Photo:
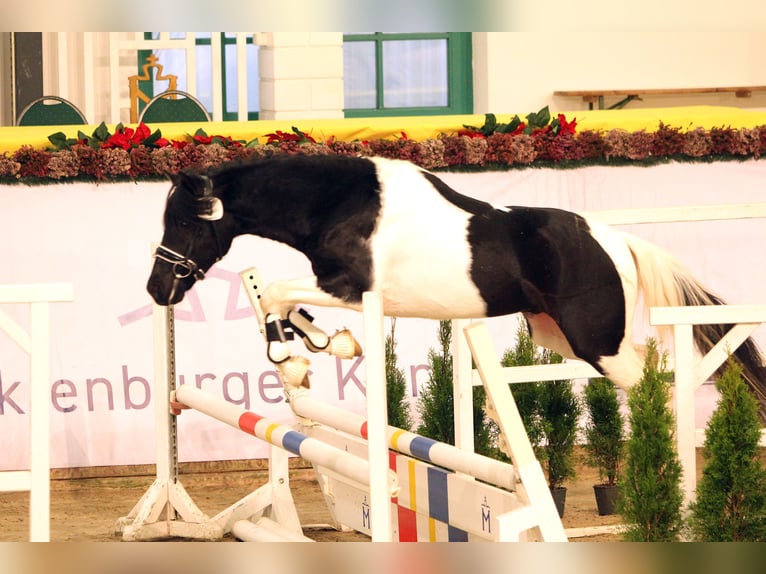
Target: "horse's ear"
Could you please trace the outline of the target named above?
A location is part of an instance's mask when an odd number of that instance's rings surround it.
[[[214,196],[210,197],[205,197],[200,200],[208,205],[205,206],[205,213],[200,213],[199,215],[200,219],[211,221],[216,221],[221,219],[224,214],[224,209],[223,204],[220,198]]]
[[[177,173],[166,170],[165,172],[164,170],[164,175],[170,180],[173,185],[173,186],[177,186],[180,182],[180,178],[178,174]]]
[[[204,183],[203,194],[200,200],[205,205],[205,209],[204,213],[200,213],[199,217],[204,220],[213,221],[219,220],[223,217],[224,209],[221,199],[213,195],[213,183],[209,176],[203,175],[198,178]]]

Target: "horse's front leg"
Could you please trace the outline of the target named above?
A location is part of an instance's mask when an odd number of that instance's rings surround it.
[[[288,341],[293,339],[292,333],[286,329],[287,323],[278,313],[267,313],[265,317],[265,335],[267,343],[267,356],[270,362],[274,364],[284,385],[290,389],[303,386],[307,388],[311,385],[308,378],[309,362],[306,358],[299,356],[293,356],[290,350]]]
[[[361,310],[361,304],[351,304],[320,289],[317,285],[315,276],[303,279],[275,282],[266,287],[261,297],[261,306],[266,314],[278,314],[303,340],[308,349],[314,352],[324,352],[343,359],[348,359],[361,355],[362,349],[348,329],[340,330],[330,337],[313,323],[313,317],[304,310],[295,308],[299,304],[344,308]]]
[[[307,376],[308,362],[304,357],[293,357],[290,353],[287,343],[292,337],[288,329],[299,334],[307,348],[313,352],[324,352],[340,358],[347,359],[361,355],[362,349],[348,329],[340,330],[330,337],[315,325],[310,314],[304,310],[295,308],[299,304],[360,309],[360,305],[352,305],[325,292],[318,288],[314,277],[304,279],[275,282],[266,287],[260,297],[260,305],[265,317],[269,360],[276,365],[286,385],[293,387],[309,385]]]

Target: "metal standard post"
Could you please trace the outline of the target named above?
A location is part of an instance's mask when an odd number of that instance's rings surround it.
[[[177,439],[176,417],[170,413],[169,404],[171,391],[175,385],[175,353],[174,312],[172,306],[164,307],[154,304],[152,311],[154,354],[154,377],[153,398],[155,405],[156,479],[126,517],[119,518],[114,529],[127,541],[160,539],[178,537],[208,540],[222,539],[223,529],[198,508],[186,491],[178,478]]]
[[[156,444],[157,478],[174,483],[178,482],[177,433],[177,419],[171,413],[165,398],[170,396],[175,387],[176,376],[175,367],[175,337],[174,306],[160,307],[155,305],[152,316],[154,333],[167,333],[163,344],[157,344],[154,356],[154,371],[155,375],[154,392],[155,419],[158,423],[155,436]]]

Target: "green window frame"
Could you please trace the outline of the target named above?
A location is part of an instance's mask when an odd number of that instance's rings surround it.
[[[226,109],[227,95],[228,90],[226,58],[226,45],[236,45],[236,38],[227,36],[226,32],[220,32],[222,46],[221,53],[222,97],[224,107],[223,114],[223,121],[238,121],[238,115],[237,110],[230,111]],[[141,90],[151,98],[154,96],[154,87],[151,81],[139,81],[139,86]],[[139,73],[141,73],[141,67],[153,50],[148,49],[138,50],[138,65]],[[207,37],[195,37],[195,46],[211,46],[211,38]],[[257,120],[259,117],[259,111],[248,111],[248,120]],[[144,39],[149,40],[153,39],[153,32],[144,32]],[[248,45],[253,45],[253,38],[250,36],[245,40]],[[139,115],[145,105],[141,100],[139,103]],[[212,109],[207,111],[212,113]]]
[[[375,62],[375,80],[376,104],[374,108],[345,108],[344,113],[345,117],[369,117],[467,114],[473,113],[473,86],[471,33],[460,32],[450,33],[416,33],[398,34],[377,32],[375,33],[364,33],[344,34],[344,44],[352,42],[372,42],[374,46]],[[446,40],[447,72],[447,106],[408,107],[386,107],[384,103],[384,75],[383,46],[386,41],[402,41],[403,40]]]

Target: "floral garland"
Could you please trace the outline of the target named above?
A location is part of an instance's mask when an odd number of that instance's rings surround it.
[[[752,128],[698,128],[686,131],[660,123],[655,132],[614,129],[605,132],[592,130],[577,131],[576,119],[569,121],[561,113],[552,119],[547,107],[522,119],[515,115],[508,123],[499,123],[494,114],[486,114],[483,126],[465,126],[453,133],[422,141],[411,140],[403,131],[398,138],[363,141],[340,141],[332,137],[321,143],[294,126],[291,131],[266,134],[267,142],[235,140],[228,136],[208,135],[201,129],[184,141],[169,141],[142,123],[133,128],[119,124],[111,134],[103,122],[91,135],[79,132],[76,138],[68,138],[60,131],[48,137],[52,147],[43,150],[25,146],[14,152],[0,154],[0,182],[45,183],[73,180],[91,181],[157,179],[186,168],[206,169],[226,161],[283,154],[378,156],[408,160],[427,169],[499,169],[546,166],[573,167],[585,165],[648,165],[670,161],[704,161],[759,158],[766,152],[766,125]]]

